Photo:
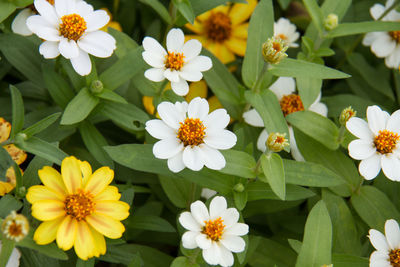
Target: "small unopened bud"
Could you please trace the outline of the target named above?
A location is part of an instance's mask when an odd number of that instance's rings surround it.
[[[325,18],[324,23],[324,28],[329,31],[335,29],[338,25],[338,16],[335,14],[331,13]]]
[[[102,92],[104,87],[102,82],[100,80],[96,80],[91,83],[90,89],[92,93],[100,93]]]
[[[341,125],[345,125],[348,120],[356,115],[356,111],[352,109],[352,107],[350,106],[346,108],[342,110],[342,111],[339,118],[339,122]]]
[[[24,133],[20,133],[22,132],[18,133],[15,137],[15,143],[20,144],[27,140],[28,138],[28,136]]]
[[[8,239],[13,241],[18,242],[25,238],[27,235],[29,231],[29,223],[27,219],[24,215],[20,214],[18,214],[14,211],[12,211],[11,214],[6,217],[3,222],[1,227],[3,235]]]
[[[280,134],[282,133],[270,133],[267,140],[266,145],[270,151],[277,152],[279,152],[286,148],[285,147],[289,146],[288,140],[285,138],[286,134],[287,133]]]
[[[233,189],[235,190],[233,191],[240,193],[244,191],[245,189],[244,185],[241,183],[239,183],[235,185]]]
[[[288,48],[288,46],[285,41],[279,38],[273,37],[267,40],[262,46],[262,53],[265,61],[272,64],[277,64],[282,60],[288,56],[285,52]]]

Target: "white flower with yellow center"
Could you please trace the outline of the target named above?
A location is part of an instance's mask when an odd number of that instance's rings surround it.
[[[207,100],[197,97],[188,104],[185,102],[176,102],[175,104],[168,102],[163,102],[157,106],[157,110],[161,120],[155,119],[146,122],[146,129],[150,135],[161,140],[154,144],[153,149],[153,153],[157,159],[168,159],[168,166],[171,171],[178,172],[182,170],[186,167],[192,170],[197,171],[201,170],[204,165],[210,169],[219,170],[225,167],[226,162],[224,157],[219,151],[219,149],[224,150],[232,148],[236,143],[237,139],[235,134],[225,129],[230,121],[230,117],[227,113],[225,109],[217,109],[209,114],[209,106]]]
[[[143,44],[144,51],[142,54],[144,61],[152,67],[145,72],[145,77],[150,80],[156,82],[162,81],[166,78],[170,81],[172,90],[178,95],[183,96],[187,94],[189,90],[189,87],[187,81],[196,82],[201,80],[203,76],[202,72],[209,70],[212,66],[212,60],[208,57],[199,55],[201,51],[202,47],[201,43],[195,39],[184,42],[185,37],[181,29],[174,28],[169,31],[166,40],[167,52],[153,37],[144,37]]]
[[[45,41],[40,45],[39,52],[46,58],[56,58],[60,54],[71,61],[73,67],[78,74],[83,75],[88,75],[91,71],[91,62],[89,54],[102,58],[110,57],[116,48],[116,41],[112,36],[100,29],[106,25],[110,19],[106,11],[102,10],[94,11],[92,6],[83,1],[58,0],[52,5],[45,0],[35,0],[34,4],[39,15],[30,16],[26,23],[28,28],[39,37]]]
[[[295,43],[298,39],[300,35],[296,30],[296,26],[290,22],[291,21],[285,18],[281,18],[276,22],[274,24],[274,35],[276,38],[280,38],[282,40],[290,47],[295,48],[299,46],[297,43]]]
[[[296,87],[295,80],[290,77],[279,77],[269,88],[278,98],[284,117],[294,112],[306,110],[299,95],[295,93]],[[251,109],[244,113],[243,117],[246,123],[256,127],[265,127],[262,119],[258,112],[254,109]],[[296,161],[305,161],[297,146],[292,127],[289,124],[289,137],[291,154]],[[326,117],[328,112],[326,105],[320,102],[321,95],[319,95],[312,105],[309,106],[308,110],[315,112]],[[269,134],[264,128],[259,137],[257,143],[257,148],[264,153],[266,150],[266,142],[268,139]]]
[[[376,177],[382,168],[384,175],[391,180],[396,181],[400,181],[400,145],[398,145],[400,138],[400,110],[394,112],[391,116],[386,111],[382,111],[378,106],[369,106],[367,109],[367,122],[359,118],[355,117],[350,118],[346,124],[346,129],[355,136],[359,138],[351,142],[348,147],[349,155],[356,160],[361,160],[359,167],[359,172],[365,179],[370,180]]]
[[[385,226],[385,232],[386,236],[377,230],[373,229],[370,229],[369,234],[369,238],[371,243],[376,250],[371,254],[370,259],[370,267],[400,267],[400,231],[398,223],[395,220],[391,219],[386,221]]]
[[[385,58],[385,63],[388,68],[393,68],[397,69],[400,64],[400,31],[392,31],[390,32],[375,32],[367,33],[362,41],[363,45],[371,47],[371,51],[379,58]],[[370,13],[374,20],[378,20],[381,16],[387,9],[393,5],[394,0],[388,0],[385,6],[378,4],[374,4],[370,9]],[[400,21],[400,13],[393,9],[386,15],[380,20],[387,21],[393,21],[397,22]]]
[[[202,255],[205,261],[211,265],[232,266],[234,263],[234,258],[232,252],[237,253],[244,251],[246,243],[240,236],[246,235],[249,229],[247,224],[242,223],[238,223],[239,217],[239,212],[234,208],[227,208],[227,203],[224,197],[218,196],[211,200],[209,211],[203,202],[199,201],[192,203],[190,208],[191,212],[184,212],[180,215],[179,220],[180,224],[188,231],[183,234],[182,239],[183,248],[193,249],[198,247],[202,249]]]

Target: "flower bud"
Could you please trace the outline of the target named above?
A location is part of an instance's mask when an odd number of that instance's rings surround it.
[[[324,23],[324,28],[329,31],[335,29],[338,25],[338,16],[335,14],[331,13],[325,18]]]
[[[27,235],[29,231],[29,223],[27,219],[24,215],[20,214],[18,214],[14,211],[12,211],[11,214],[6,217],[3,222],[1,227],[3,235],[8,239],[13,241],[18,242],[25,238]]]
[[[282,151],[285,147],[289,146],[288,140],[285,138],[286,134],[287,133],[280,134],[282,133],[270,133],[266,142],[266,145],[270,151],[277,152],[278,152]]]
[[[104,87],[102,82],[100,80],[96,80],[92,82],[90,87],[90,91],[93,93],[100,93],[102,92]]]
[[[235,190],[233,191],[240,193],[244,191],[245,189],[244,185],[241,183],[239,183],[235,185],[233,189]]]
[[[339,118],[339,122],[341,125],[345,125],[346,123],[350,118],[355,116],[357,112],[354,110],[353,110],[351,106],[350,106],[346,108],[342,110],[342,111]]]
[[[267,40],[262,46],[262,53],[265,61],[272,64],[277,64],[282,60],[288,56],[285,52],[288,48],[288,46],[285,41],[279,38],[272,37]]]

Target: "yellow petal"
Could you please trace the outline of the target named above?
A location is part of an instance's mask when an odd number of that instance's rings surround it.
[[[34,237],[33,238],[37,244],[42,245],[48,244],[50,243],[56,239],[57,231],[59,226],[64,219],[64,217],[62,217],[57,219],[41,223],[34,233]]]
[[[200,20],[196,20],[195,19],[194,24],[192,24],[188,23],[184,26],[193,32],[197,34],[204,34],[205,31],[204,24],[199,21]]]
[[[7,145],[6,145],[2,148],[6,149],[9,154],[15,162],[19,165],[23,163],[26,160],[27,156],[26,152],[20,149],[13,144],[9,144]]]
[[[224,44],[218,43],[210,43],[207,49],[217,57],[222,63],[226,64],[235,60],[235,56]]]
[[[247,39],[248,35],[248,29],[249,23],[245,23],[233,27],[232,30],[232,37],[240,38],[243,39]]]
[[[229,50],[240,56],[244,56],[245,55],[246,47],[246,40],[237,38],[231,38],[224,43]]]
[[[3,196],[11,191],[12,191],[15,186],[16,185],[14,185],[10,183],[0,181],[0,196]]]
[[[196,82],[192,82],[189,86],[189,91],[187,95],[185,97],[186,101],[189,102],[196,97],[207,98],[208,89],[207,86],[206,82],[203,80]]]
[[[120,24],[121,23],[119,23],[115,21],[112,21],[108,23],[107,27],[109,27],[121,32],[122,32],[122,28]]]
[[[96,230],[101,234],[109,238],[114,239],[120,238],[125,230],[125,229],[124,225],[120,222],[109,217],[108,216],[95,213],[94,213],[89,216],[86,217],[86,221]]]
[[[147,113],[153,115],[155,110],[155,108],[153,104],[153,97],[149,96],[143,96],[142,99],[142,103]]]
[[[122,220],[126,219],[129,215],[129,211],[130,207],[126,202],[120,201],[112,201],[107,200],[109,201],[100,201],[96,202],[96,210],[95,212],[99,214],[106,215],[116,220]]]
[[[64,204],[63,202],[55,200],[42,200],[34,203],[33,202],[32,209],[32,216],[39,220],[44,221],[50,221],[65,215]]]
[[[69,194],[73,194],[77,192],[77,189],[81,188],[82,182],[82,176],[79,162],[75,157],[71,156],[70,157],[66,157],[62,162],[61,167],[61,173],[64,183]]]
[[[56,192],[45,186],[40,185],[36,185],[30,187],[26,196],[27,200],[31,203],[42,200],[56,200],[63,201],[65,200],[65,196],[61,194]]]
[[[118,192],[118,188],[114,186],[107,186],[101,193],[94,197],[93,201],[95,202],[105,200],[119,200],[121,196],[122,195]]]
[[[92,173],[92,169],[90,165],[87,161],[80,161],[79,159],[79,163],[83,179],[82,183],[83,183],[84,186],[87,182]]]
[[[92,174],[89,179],[85,187],[85,191],[90,193],[94,196],[95,196],[103,191],[112,181],[114,176],[114,172],[108,167],[101,167]]]
[[[210,113],[215,110],[220,108],[224,108],[223,107],[218,98],[215,95],[208,98],[209,107],[209,111]]]
[[[5,118],[0,117],[0,143],[1,143],[7,140],[9,137],[11,130],[11,124],[4,119]]]
[[[74,244],[76,237],[78,225],[78,223],[76,219],[72,218],[72,216],[66,216],[58,228],[56,240],[58,247],[64,250],[69,250]]]
[[[98,232],[92,227],[89,227],[91,231],[94,241],[95,246],[96,248],[95,252],[93,256],[99,257],[100,255],[104,255],[106,252],[106,244],[104,236]]]
[[[231,9],[229,13],[229,17],[231,18],[232,25],[237,25],[249,19],[255,8],[257,4],[257,0],[247,0],[248,4],[238,3],[234,4]]]
[[[201,42],[203,47],[207,47],[211,41],[211,40],[206,38],[205,36],[195,35],[185,35],[185,42],[189,40],[195,39]]]
[[[85,221],[79,221],[78,224],[76,238],[75,242],[74,249],[78,257],[82,259],[82,260],[86,260],[89,258],[93,257],[96,252],[95,241],[92,235],[92,233],[88,225]]]
[[[46,166],[39,170],[38,173],[39,177],[43,184],[53,190],[59,193],[64,195],[66,194],[66,190],[63,179],[62,178],[59,172],[53,168],[48,166]]]

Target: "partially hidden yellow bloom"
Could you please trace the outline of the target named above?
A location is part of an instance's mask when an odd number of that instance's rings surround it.
[[[238,3],[230,5],[221,5],[196,17],[194,24],[186,24],[185,26],[197,35],[185,35],[186,39],[196,39],[200,41],[204,47],[214,54],[219,59],[225,64],[235,60],[235,55],[241,56],[245,55],[249,23],[247,22],[255,8],[257,4],[257,0],[247,0],[248,4]]]
[[[110,18],[110,19],[109,23],[104,26],[101,30],[108,32],[108,28],[112,28],[118,31],[122,32],[122,28],[118,21],[113,21],[112,19],[112,15],[110,11],[106,8],[102,8],[102,10],[106,11]]]
[[[106,244],[104,236],[113,239],[120,238],[125,230],[124,226],[120,221],[126,219],[129,215],[129,205],[119,200],[121,196],[118,191],[117,187],[108,185],[113,181],[114,171],[107,167],[101,167],[93,173],[89,162],[79,160],[72,156],[63,160],[61,166],[61,174],[52,167],[46,166],[38,172],[39,177],[43,184],[30,187],[26,196],[27,200],[32,204],[32,216],[39,220],[43,221],[36,230],[33,239],[40,245],[48,244],[56,240],[57,246],[64,250],[68,250],[73,247],[78,257],[84,260],[93,257],[98,257],[106,253]]]
[[[1,227],[3,235],[8,239],[11,240],[18,242],[25,238],[28,234],[29,230],[29,223],[27,219],[24,215],[20,214],[18,214],[14,211],[12,211],[11,214],[6,217],[3,222]]]

